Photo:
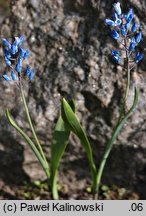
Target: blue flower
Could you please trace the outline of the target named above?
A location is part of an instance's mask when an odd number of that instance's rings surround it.
[[[117,13],[114,13],[113,15],[115,26],[119,26],[122,22],[122,20],[118,17]]]
[[[125,26],[127,30],[130,28],[130,23],[126,23]]]
[[[21,57],[18,58],[18,63],[21,68],[22,66],[22,62],[23,62]]]
[[[136,36],[136,41],[138,44],[141,40],[142,38],[142,33],[140,31]]]
[[[24,69],[24,75],[22,68],[23,70],[22,64],[23,66],[23,60],[27,59],[29,55],[29,50],[25,50],[23,47],[22,49],[21,44],[22,44],[24,37],[22,36],[18,37],[15,37],[15,39],[13,43],[11,45],[4,37],[2,40],[4,48],[4,58],[6,65],[12,68],[11,72],[10,70],[11,78],[8,75],[4,74],[3,73],[3,78],[7,81],[11,81],[9,80],[15,81],[19,80],[20,75],[22,79],[23,76],[28,76],[29,80],[32,80],[34,76],[34,71],[31,71],[30,67],[28,65],[25,71]],[[12,59],[11,57],[12,55]],[[19,72],[19,76],[18,74]]]
[[[127,22],[126,23],[127,30],[129,28],[132,20],[134,18],[133,11],[131,8],[128,13],[125,17]]]
[[[5,56],[4,55],[4,59],[7,66],[11,66],[11,61]]]
[[[2,76],[6,81],[10,81],[11,79],[7,76],[9,75],[3,74]]]
[[[22,64],[22,58],[20,57],[19,56],[18,61],[15,67],[16,72],[19,73],[21,72]]]
[[[119,52],[115,50],[112,50],[112,53],[114,61],[118,63],[120,62],[119,56]]]
[[[118,56],[113,56],[114,61],[118,63],[120,63],[120,60]]]
[[[7,49],[4,49],[4,56],[8,57],[6,58],[9,59],[11,58],[11,55]]]
[[[136,32],[138,26],[137,22],[133,22],[135,23],[132,25],[131,31],[134,33]]]
[[[27,50],[22,49],[24,48],[20,48],[20,55],[23,59],[27,59],[29,55],[29,51]]]
[[[10,49],[11,49],[11,45],[4,37],[2,40],[3,45],[4,45]]]
[[[29,55],[29,51],[27,50],[26,50],[23,58],[26,59],[27,59]]]
[[[115,56],[119,56],[119,52],[115,50],[112,50],[112,54]]]
[[[134,51],[135,49],[136,44],[132,42],[131,42],[129,47],[129,51]]]
[[[135,58],[134,59],[135,63],[137,63],[143,59],[144,55],[145,54],[142,54],[138,52],[138,53],[135,54]]]
[[[117,31],[116,30],[112,30],[111,34],[114,39],[118,40],[119,39],[119,35]]]
[[[18,73],[22,72],[21,71],[21,68],[19,64],[17,63],[15,67],[15,71]]]
[[[131,22],[131,20],[132,20],[134,16],[133,11],[131,8],[128,13],[127,12],[127,16],[126,14],[125,17],[127,21],[127,22]]]
[[[18,79],[15,73],[13,72],[15,71],[11,71],[11,76],[13,81],[19,80]]]
[[[11,52],[14,56],[18,51],[18,45],[17,47],[16,43],[13,43],[11,46]]]
[[[129,47],[129,51],[134,51],[136,46],[136,41],[134,35],[131,40],[130,46]]]
[[[123,46],[123,49],[121,46],[121,51],[120,55],[119,52],[115,50],[112,50],[113,59],[118,63],[121,61],[121,56],[123,59],[127,59],[129,55],[130,62],[136,61],[134,62],[138,63],[142,59],[144,55],[139,53],[135,54],[135,49],[138,45],[142,39],[142,33],[140,32],[136,34],[138,27],[137,21],[132,23],[132,21],[134,18],[133,10],[131,9],[129,10],[127,14],[123,14],[121,8],[120,3],[118,2],[114,4],[113,3],[114,10],[115,8],[115,13],[112,15],[113,19],[114,20],[108,19],[106,19],[105,22],[107,24],[110,26],[111,26],[111,35],[119,44]],[[134,69],[133,68],[130,63],[129,67],[131,67],[130,70]],[[125,61],[123,61],[123,64],[125,64]],[[122,66],[125,67],[125,65]],[[124,53],[125,51],[125,55]]]
[[[25,52],[26,51],[22,48],[20,48],[20,57],[24,58]]]
[[[31,70],[29,66],[28,66],[25,71],[25,76],[29,76],[29,75],[31,72]]]
[[[121,15],[122,13],[121,7],[119,2],[115,3],[114,2],[113,6],[115,10],[118,15]]]
[[[115,22],[114,21],[109,19],[105,19],[105,24],[106,24],[110,26],[115,26]]]
[[[120,31],[121,29],[121,33],[124,37],[126,35],[127,31],[128,30],[124,27],[126,26],[121,26]]]
[[[24,37],[25,36],[21,36],[19,37],[15,37],[15,41],[14,42],[18,47],[22,44]]]
[[[29,77],[28,75],[30,82],[32,80],[35,74],[34,75],[34,71],[31,71],[29,75]]]

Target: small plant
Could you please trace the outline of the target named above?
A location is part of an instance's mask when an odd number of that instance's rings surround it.
[[[134,16],[133,11],[131,8],[127,14],[123,14],[121,9],[120,2],[113,4],[114,10],[113,19],[105,19],[105,24],[110,26],[111,30],[111,36],[119,43],[120,47],[120,51],[112,50],[112,54],[114,61],[123,67],[123,71],[126,72],[126,88],[122,99],[119,116],[116,124],[113,130],[111,137],[107,143],[105,149],[102,159],[98,168],[98,170],[96,166],[93,158],[93,154],[90,143],[84,130],[79,121],[77,117],[65,99],[62,100],[62,117],[65,123],[69,126],[71,131],[79,138],[87,154],[91,173],[92,185],[93,198],[96,199],[98,198],[100,183],[101,185],[101,180],[106,162],[111,151],[113,146],[113,144],[120,132],[126,122],[133,112],[138,102],[138,90],[135,84],[134,89],[133,95],[134,94],[132,106],[129,108],[127,105],[129,93],[131,78],[131,74],[137,63],[143,59],[143,54],[136,51],[139,44],[142,38],[142,33],[138,29],[138,23],[134,22]]]
[[[58,199],[58,194],[57,181],[56,179],[58,166],[62,156],[65,150],[70,132],[66,127],[66,125],[63,121],[61,115],[58,120],[55,128],[51,145],[51,157],[50,168],[47,159],[43,150],[40,142],[36,133],[30,114],[26,100],[24,90],[24,83],[23,85],[24,80],[31,81],[33,80],[35,73],[33,69],[32,71],[28,65],[24,70],[23,65],[23,61],[29,57],[29,51],[25,49],[21,46],[24,38],[21,36],[15,38],[12,44],[5,38],[2,39],[4,50],[4,59],[8,70],[6,74],[5,72],[2,76],[5,81],[9,83],[15,83],[18,87],[23,104],[29,126],[32,133],[33,138],[31,139],[24,130],[25,129],[20,128],[18,124],[14,120],[10,114],[8,109],[5,110],[5,114],[8,121],[18,132],[23,138],[32,150],[40,163],[45,173],[48,180],[48,184],[51,189],[53,199]],[[74,110],[75,109],[73,101],[71,101],[70,104]]]

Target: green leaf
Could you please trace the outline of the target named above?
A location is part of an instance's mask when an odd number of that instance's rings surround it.
[[[61,116],[60,116],[56,124],[53,135],[51,146],[51,154],[50,171],[50,182],[52,190],[53,197],[54,199],[58,199],[57,183],[56,182],[57,170],[59,166],[60,161],[68,143],[68,141],[70,133],[70,129],[67,124],[63,121]],[[71,106],[73,110],[74,113],[75,111],[75,104],[73,100],[70,103]]]
[[[72,110],[70,106],[64,98],[62,101],[62,106],[61,111],[62,117],[65,123],[67,123],[73,133],[77,134],[76,135],[80,140],[87,154],[88,159],[91,173],[91,175],[93,183],[93,191],[96,187],[96,184],[95,186],[96,180],[96,167],[94,163],[92,151],[91,146],[84,130],[80,124],[80,123],[77,117],[73,111]]]
[[[47,167],[45,162],[42,157],[35,145],[32,141],[27,135],[16,123],[12,118],[10,114],[8,109],[6,109],[5,112],[6,117],[8,121],[10,124],[11,125],[12,125],[23,138],[32,150],[36,156],[41,165],[45,172],[47,176],[47,178],[48,178],[50,174],[49,173],[48,167]]]

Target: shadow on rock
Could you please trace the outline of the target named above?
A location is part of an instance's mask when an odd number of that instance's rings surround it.
[[[6,184],[11,186],[13,185],[17,185],[15,186],[22,184],[22,182],[26,181],[30,181],[28,177],[23,170],[23,163],[24,159],[23,152],[24,151],[23,146],[18,143],[11,135],[5,132],[3,132],[3,133],[0,137],[0,145],[2,150],[0,150],[0,179]]]

